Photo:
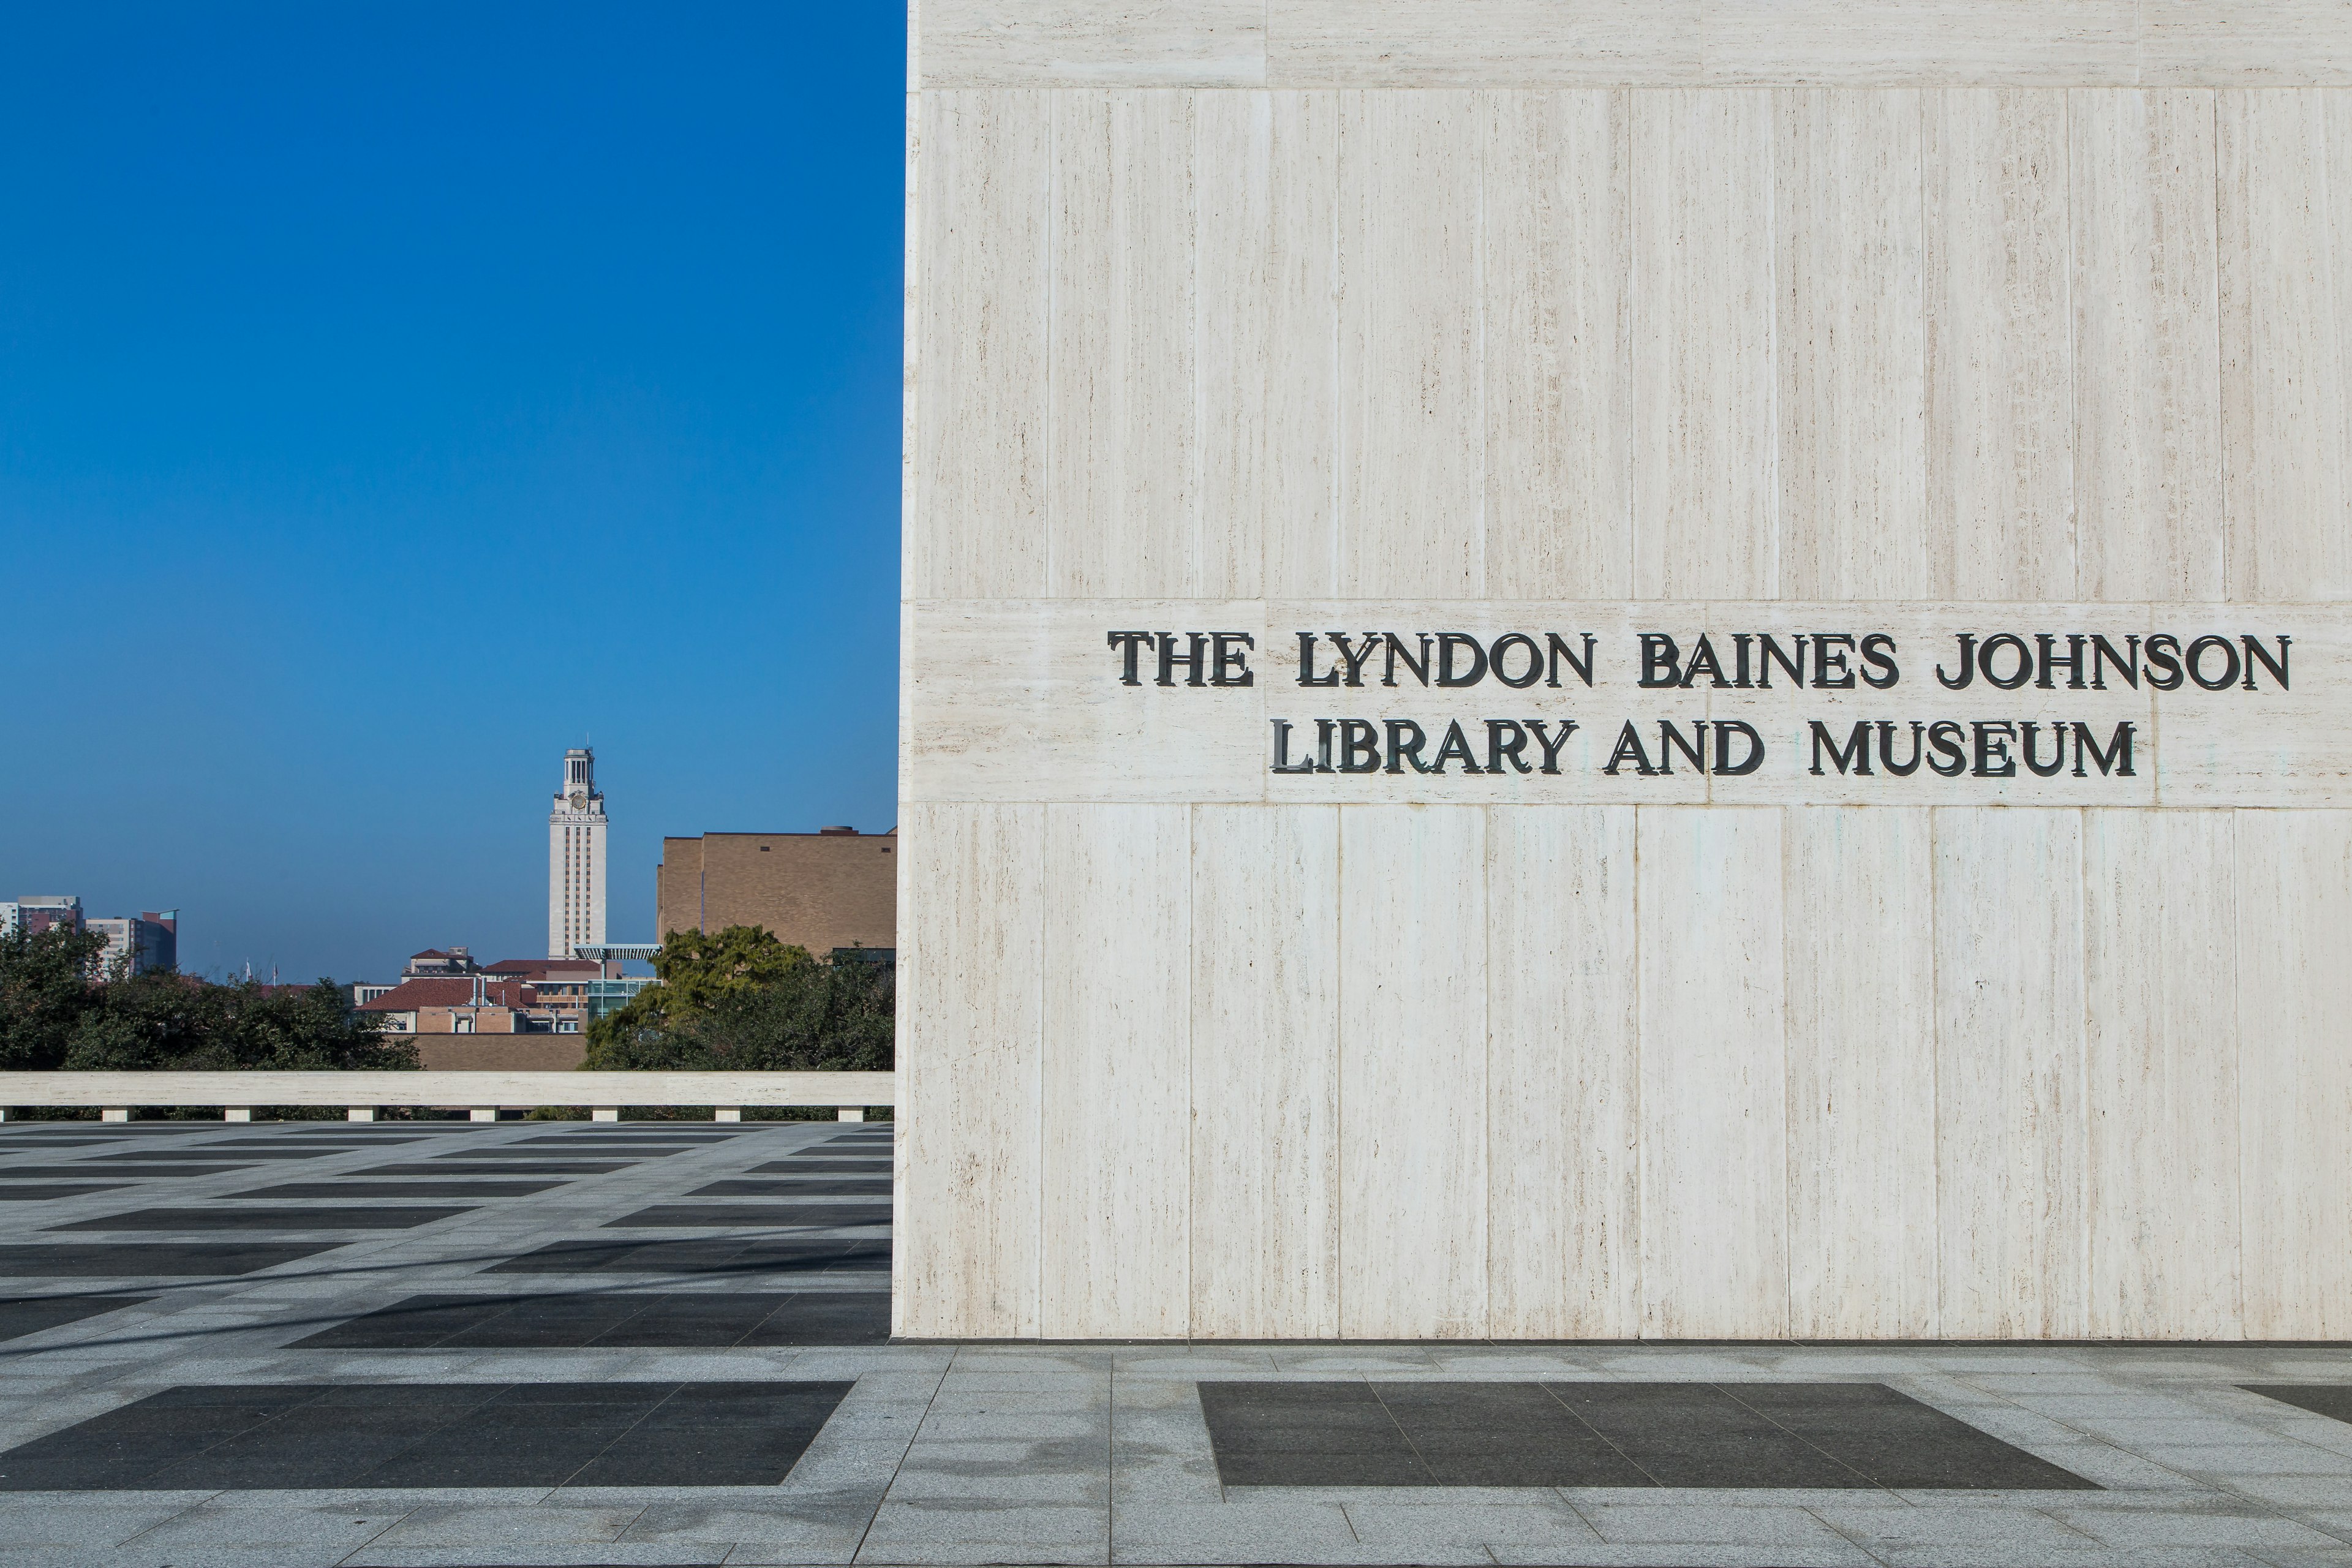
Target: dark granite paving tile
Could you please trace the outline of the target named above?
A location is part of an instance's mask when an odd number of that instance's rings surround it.
[[[512,1147],[559,1142],[576,1147],[583,1145],[639,1145],[643,1147],[667,1147],[670,1150],[691,1150],[709,1142],[734,1142],[734,1133],[723,1133],[716,1138],[698,1138],[690,1133],[677,1135],[670,1133],[553,1133],[546,1138],[517,1138]]]
[[[887,1196],[892,1193],[892,1180],[886,1174],[872,1178],[819,1176],[801,1179],[779,1178],[726,1178],[691,1190],[688,1196],[768,1197]]]
[[[278,1135],[219,1140],[207,1144],[206,1148],[244,1149],[265,1147],[284,1148],[288,1139],[300,1139],[299,1147],[305,1150],[320,1148],[334,1151],[353,1148],[404,1144],[420,1141],[413,1135],[365,1134],[353,1137],[327,1138],[288,1133]]]
[[[93,1296],[64,1295],[0,1300],[0,1341],[6,1341],[108,1313],[153,1299],[146,1296]]]
[[[738,1344],[744,1347],[779,1347],[797,1345],[852,1345],[886,1343],[890,1335],[890,1298],[887,1292],[844,1291],[800,1292],[787,1297],[775,1312],[753,1328]]]
[[[562,1181],[536,1180],[509,1181],[487,1178],[404,1182],[349,1179],[286,1184],[223,1195],[239,1200],[267,1198],[293,1199],[329,1198],[484,1198],[526,1196],[564,1184]]]
[[[219,1229],[262,1229],[286,1231],[336,1229],[407,1229],[468,1212],[467,1208],[373,1205],[365,1207],[194,1208],[138,1210],[46,1226],[47,1231],[99,1230],[122,1231],[138,1230],[197,1231]]]
[[[2099,1489],[2096,1485],[1885,1385],[1862,1384],[1733,1384],[1718,1385],[1723,1392],[1882,1487],[1903,1489]]]
[[[231,1389],[205,1387],[171,1389],[0,1453],[0,1490],[116,1489],[137,1488],[160,1470],[261,1426],[318,1396],[320,1389],[308,1386],[257,1386]]]
[[[96,1162],[147,1163],[151,1163],[213,1162],[226,1159],[240,1163],[266,1160],[317,1158],[333,1152],[329,1148],[310,1146],[261,1149],[247,1146],[235,1147],[226,1144],[209,1144],[203,1147],[182,1150],[162,1150],[144,1148],[91,1157]]]
[[[1372,1387],[1439,1483],[1451,1486],[1559,1487],[1647,1486],[1651,1479],[1539,1385],[1521,1383],[1452,1384],[1381,1383]]]
[[[887,1174],[892,1167],[887,1160],[864,1159],[814,1159],[803,1156],[796,1156],[782,1160],[769,1162],[751,1167],[751,1173],[833,1174],[877,1175]]]
[[[476,1328],[511,1310],[524,1298],[420,1293],[295,1341],[289,1349],[393,1349],[428,1348],[441,1343],[454,1334]]]
[[[0,1246],[0,1279],[59,1278],[185,1278],[242,1276],[298,1260],[344,1245],[338,1242],[305,1243],[214,1242],[179,1243],[124,1242]]]
[[[242,1163],[199,1164],[178,1163],[154,1166],[87,1163],[73,1164],[0,1168],[0,1182],[52,1179],[61,1177],[119,1179],[140,1179],[203,1176],[249,1168]]]
[[[2091,1483],[1892,1390],[1872,1384],[1528,1384],[1417,1381],[1376,1383],[1202,1383],[1199,1390],[1222,1479],[1232,1485],[1611,1487],[2096,1489]]]
[[[94,1193],[121,1190],[128,1184],[121,1183],[86,1184],[0,1184],[0,1203],[47,1201]]]
[[[653,1206],[604,1222],[605,1228],[646,1227],[729,1228],[771,1226],[816,1226],[832,1227],[890,1224],[893,1212],[888,1205],[819,1201],[807,1203],[777,1202],[759,1205],[667,1205]]]
[[[646,1310],[652,1300],[646,1296],[625,1293],[597,1292],[526,1299],[498,1317],[457,1331],[442,1343],[454,1348],[582,1348],[599,1342]]]
[[[1671,1487],[1706,1487],[1853,1489],[1872,1487],[1870,1479],[1707,1384],[1573,1383],[1547,1384],[1569,1408],[1660,1485]]]
[[[365,1168],[352,1174],[367,1176],[411,1175],[446,1178],[458,1175],[523,1176],[551,1174],[571,1175],[600,1174],[628,1168],[635,1162],[579,1162],[535,1160],[457,1160],[443,1155],[429,1163],[403,1163]]]
[[[600,1152],[624,1152],[656,1155],[701,1146],[700,1141],[666,1140],[596,1139],[582,1136],[557,1135],[517,1140],[507,1147],[546,1153],[555,1147],[577,1151],[593,1151]]]
[[[2242,1385],[2246,1391],[2341,1422],[2352,1423],[2352,1384],[2265,1384]]]
[[[310,1385],[315,1396],[157,1468],[139,1483],[142,1489],[257,1489],[331,1488],[353,1484],[352,1480],[457,1430],[497,1397],[498,1387],[457,1385]]]
[[[846,1382],[784,1384],[694,1383],[683,1384],[567,1480],[572,1486],[770,1486],[783,1479],[853,1385]]]
[[[506,1147],[506,1159],[660,1159],[667,1154],[686,1154],[677,1144],[653,1147],[637,1142],[584,1142],[562,1154],[547,1145],[563,1141],[559,1138],[527,1138]],[[462,1159],[457,1154],[437,1154],[436,1159]],[[489,1154],[489,1150],[475,1150],[475,1154]]]
[[[737,1346],[776,1312],[788,1298],[775,1292],[673,1292],[639,1295],[643,1310],[593,1342],[603,1348],[718,1348]]]
[[[788,1238],[702,1238],[648,1241],[558,1241],[488,1268],[484,1273],[597,1272],[728,1275],[887,1272],[890,1266],[890,1241],[881,1237],[842,1240],[802,1237]]]
[[[1204,1381],[1196,1385],[1222,1481],[1229,1485],[1316,1485],[1432,1486],[1439,1482],[1369,1384],[1361,1382],[1283,1384]]]

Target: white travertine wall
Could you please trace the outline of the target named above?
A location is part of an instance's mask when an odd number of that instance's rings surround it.
[[[1152,5],[922,0],[910,64],[897,1332],[1044,1337],[2352,1337],[2352,8],[2333,0],[1196,0]],[[2294,694],[2087,693],[2145,717],[2157,759],[2137,779],[1922,788],[1800,773],[1618,781],[1577,798],[1538,778],[1268,778],[1266,716],[1303,712],[1282,643],[1295,626],[1819,626],[1834,624],[2292,632]],[[1110,626],[1258,630],[1251,693],[1121,689],[1102,650]],[[1791,723],[1793,710],[1691,690],[1681,711]]]

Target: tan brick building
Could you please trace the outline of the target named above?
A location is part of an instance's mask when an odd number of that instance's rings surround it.
[[[712,833],[695,837],[666,837],[657,879],[657,930],[665,939],[672,931],[718,931],[732,925],[757,925],[820,956],[840,947],[893,948],[896,944],[896,830],[881,836],[863,836],[851,827],[827,827],[816,833]]]

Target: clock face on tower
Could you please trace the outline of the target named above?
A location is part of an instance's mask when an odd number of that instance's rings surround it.
[[[576,789],[569,794],[568,802],[574,810],[584,810],[588,802],[587,794],[583,791]]]

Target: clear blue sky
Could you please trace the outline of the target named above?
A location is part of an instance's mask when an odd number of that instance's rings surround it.
[[[893,825],[905,27],[898,4],[110,4],[10,5],[0,80],[0,895],[78,892],[94,915],[181,907],[184,968],[382,979],[415,948],[465,942],[489,958],[544,952],[546,816],[564,748],[592,736],[612,817],[612,934],[648,940],[662,835]]]

